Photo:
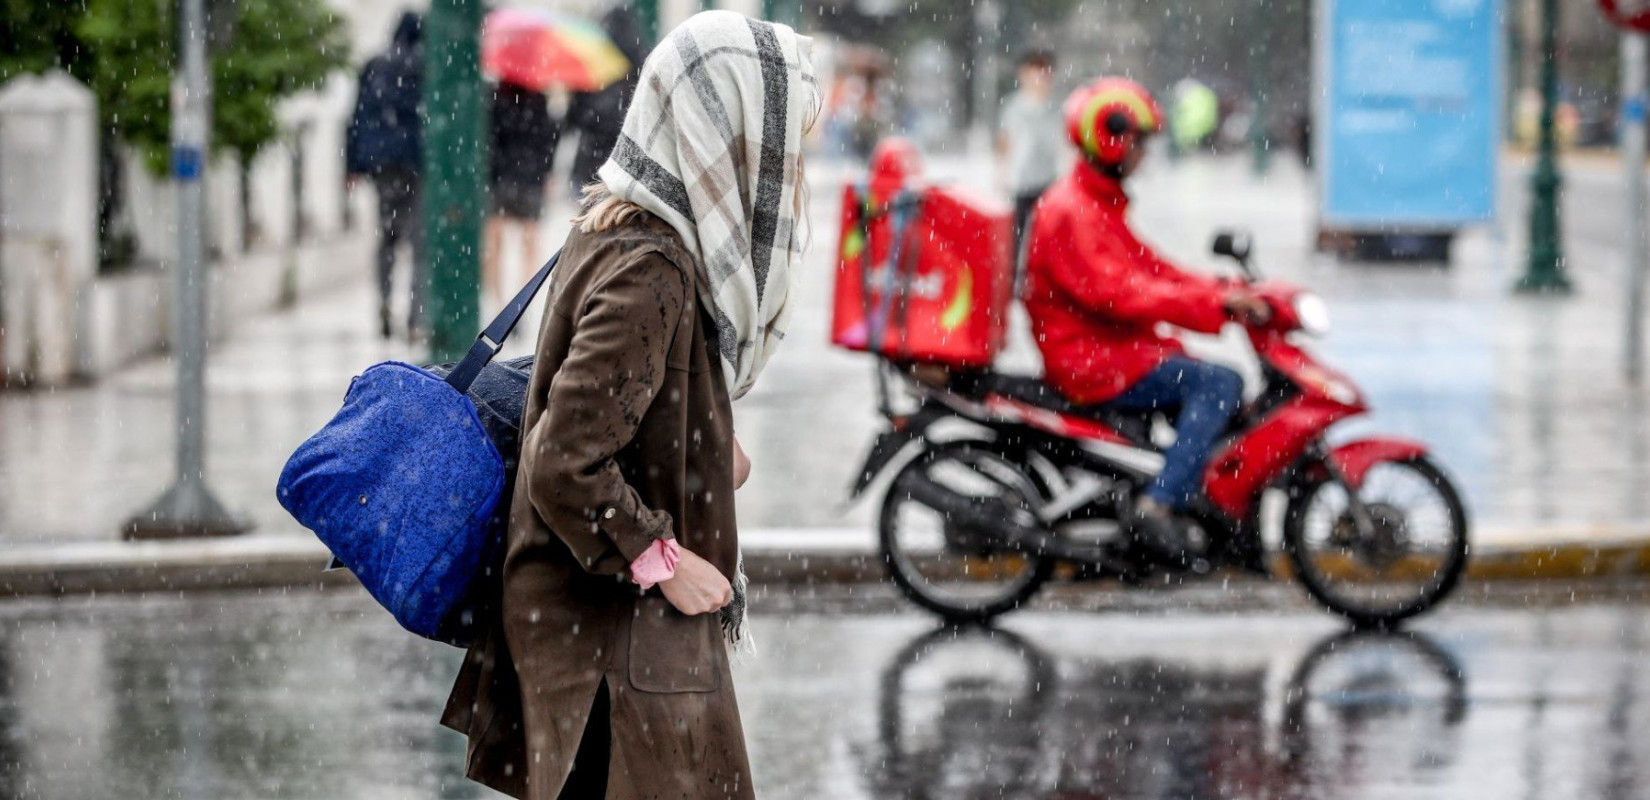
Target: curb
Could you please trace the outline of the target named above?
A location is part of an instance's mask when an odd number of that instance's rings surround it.
[[[291,536],[248,536],[184,541],[96,542],[14,549],[0,555],[0,597],[55,596],[104,593],[192,591],[278,587],[306,588],[357,584],[348,571],[321,572],[329,554],[314,538]]]
[[[283,587],[305,589],[356,585],[348,571],[321,572],[329,554],[317,539],[298,535],[256,535],[229,538],[180,541],[98,542],[11,549],[0,553],[0,598],[144,592],[179,592]],[[843,530],[750,531],[746,537],[746,570],[753,583],[774,586],[798,586],[881,582],[885,577],[869,531]],[[1570,580],[1605,580],[1650,575],[1650,535],[1640,538],[1475,548],[1466,576],[1469,581]]]
[[[1547,546],[1535,546],[1473,553],[1465,577],[1471,581],[1498,581],[1540,579],[1549,580],[1582,580],[1605,579],[1650,575],[1650,539],[1628,542],[1601,544],[1575,543]]]

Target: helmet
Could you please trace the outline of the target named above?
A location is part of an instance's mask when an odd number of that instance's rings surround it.
[[[911,140],[901,137],[888,137],[879,142],[873,151],[870,162],[870,193],[877,202],[886,202],[909,183],[919,178],[923,170],[920,151]]]
[[[1084,155],[1104,165],[1121,164],[1135,140],[1133,134],[1153,134],[1162,128],[1163,114],[1155,99],[1144,87],[1129,78],[1101,77],[1075,91],[1067,99],[1064,110],[1068,136]]]

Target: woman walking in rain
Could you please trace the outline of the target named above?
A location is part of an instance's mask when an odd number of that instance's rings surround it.
[[[748,641],[733,492],[750,468],[733,437],[730,402],[749,391],[783,335],[800,264],[802,199],[801,140],[818,107],[808,41],[788,28],[722,10],[700,13],[672,32],[646,62],[617,146],[589,188],[552,282],[523,420],[522,448],[497,618],[468,655],[442,721],[470,737],[467,773],[476,780],[520,798],[752,798],[751,775],[727,657],[727,648]]]
[[[504,243],[508,229],[514,228],[526,261],[539,263],[539,223],[545,202],[546,182],[551,171],[561,131],[559,123],[549,113],[548,99],[543,93],[502,80],[494,87],[490,121],[491,142],[490,153],[489,214],[485,228],[482,269],[482,299],[486,307],[501,307],[504,301],[501,279]]]

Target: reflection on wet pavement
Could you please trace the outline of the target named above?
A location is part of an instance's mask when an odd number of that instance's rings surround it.
[[[1416,786],[1452,763],[1459,747],[1454,740],[1467,708],[1467,680],[1454,656],[1425,634],[1343,633],[1325,638],[1307,652],[1280,691],[1269,693],[1266,667],[1227,668],[1170,663],[1147,657],[1100,662],[1062,679],[1057,661],[1030,640],[1007,631],[940,632],[917,638],[890,664],[881,684],[877,788],[879,796],[936,797],[1208,797],[1327,798],[1361,794],[1369,785]]]
[[[761,654],[738,664],[739,687],[760,795],[771,798],[1071,798],[1642,797],[1650,793],[1643,743],[1650,734],[1650,677],[1642,669],[1650,627],[1640,605],[1598,599],[1562,609],[1457,605],[1411,635],[1346,634],[1322,616],[1293,614],[1024,613],[998,631],[938,632],[918,614],[773,614],[757,617]],[[459,652],[404,635],[361,595],[336,592],[11,604],[0,611],[0,797],[78,800],[173,798],[470,798],[495,796],[461,778],[464,740],[435,725]]]

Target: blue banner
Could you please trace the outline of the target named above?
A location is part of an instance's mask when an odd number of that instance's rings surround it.
[[[1496,210],[1496,191],[1501,139],[1503,17],[1501,0],[1319,0],[1317,78],[1320,93],[1314,121],[1323,222],[1333,228],[1447,228],[1492,220]]]

